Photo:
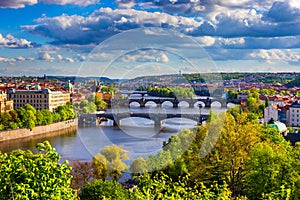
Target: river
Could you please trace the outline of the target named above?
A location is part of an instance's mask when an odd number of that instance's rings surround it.
[[[19,139],[3,142],[0,143],[0,151],[5,152],[9,152],[12,150],[17,149],[30,150],[34,152],[37,152],[35,147],[37,143],[48,140],[60,155],[62,161],[67,160],[72,161],[70,160],[90,161],[95,154],[99,152],[99,150],[105,146],[114,144],[117,145],[121,145],[124,149],[128,151],[129,161],[127,161],[128,165],[133,160],[139,157],[144,157],[155,154],[162,149],[162,145],[163,141],[167,141],[171,136],[177,134],[181,129],[192,128],[196,125],[196,122],[188,119],[165,119],[161,130],[154,130],[153,121],[148,119],[138,118],[128,118],[122,120],[122,126],[119,128],[111,126],[111,121],[105,123],[99,126],[80,127],[77,132],[65,133],[58,132],[35,137]],[[209,112],[209,109],[203,109],[203,112]],[[225,109],[215,109],[219,112]],[[150,105],[147,109],[154,109]],[[140,108],[131,108],[136,110]]]

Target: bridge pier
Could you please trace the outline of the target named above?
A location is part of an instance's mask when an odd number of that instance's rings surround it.
[[[146,103],[146,101],[142,99],[139,103],[141,108],[144,108]]]
[[[113,120],[113,126],[116,127],[117,127],[121,126],[121,119],[115,118]]]
[[[227,108],[227,101],[223,101],[222,103],[221,101],[221,107],[226,108]]]
[[[157,130],[161,130],[162,128],[162,121],[159,119],[155,119],[154,122],[154,129]]]

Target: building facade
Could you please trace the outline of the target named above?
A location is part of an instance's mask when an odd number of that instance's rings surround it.
[[[6,93],[2,92],[0,92],[0,113],[4,112],[8,112],[14,109],[13,105],[13,101],[11,100],[7,100],[7,97]]]
[[[26,105],[26,104],[30,104],[38,110],[47,109],[53,112],[58,106],[62,106],[66,104],[66,103],[70,101],[70,93],[65,93],[58,91],[52,91],[48,89],[38,90],[13,90],[13,89],[8,91],[8,99],[13,100],[14,104],[14,108],[17,109]]]
[[[271,104],[273,105],[270,105],[264,109],[264,123],[266,123],[266,124],[273,118],[274,121],[277,121],[278,119],[278,112],[277,105]]]
[[[298,102],[296,102],[292,104],[287,112],[287,124],[290,126],[300,126],[300,103]]]

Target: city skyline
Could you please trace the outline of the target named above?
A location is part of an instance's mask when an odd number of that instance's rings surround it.
[[[8,1],[0,0],[0,15],[6,20],[1,20],[0,37],[0,68],[2,76],[40,75],[44,74],[55,75],[79,75],[83,76],[98,75],[106,75],[113,78],[131,78],[138,75],[150,75],[174,73],[180,70],[184,73],[199,72],[234,72],[238,71],[255,72],[299,72],[300,60],[299,48],[300,44],[299,30],[300,8],[300,2],[296,0],[284,0],[280,1],[270,0],[256,1],[244,0],[240,1],[232,0],[223,1],[219,0],[210,1],[188,0],[160,0],[156,1],[124,0],[109,1],[87,0],[57,0],[53,1],[45,0],[14,0]]]

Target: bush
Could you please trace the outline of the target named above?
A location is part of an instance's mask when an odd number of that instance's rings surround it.
[[[115,181],[109,181],[95,180],[85,185],[79,195],[80,199],[85,200],[92,200],[111,199],[119,199],[121,200],[130,199],[130,192],[122,187],[122,185]]]

